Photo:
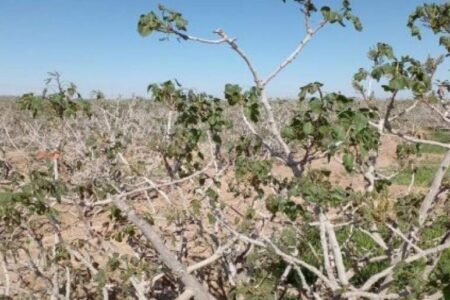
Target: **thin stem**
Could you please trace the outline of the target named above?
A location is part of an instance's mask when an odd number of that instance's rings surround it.
[[[319,25],[316,29],[312,30],[307,27],[307,33],[303,39],[297,46],[294,50],[266,79],[262,82],[262,86],[265,87],[271,81],[285,68],[295,60],[314,35],[328,23],[328,21],[324,20]]]

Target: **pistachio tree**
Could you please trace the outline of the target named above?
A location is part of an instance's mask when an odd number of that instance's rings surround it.
[[[173,37],[180,40],[216,45],[226,45],[241,58],[248,68],[254,83],[252,89],[244,90],[237,84],[227,84],[223,93],[229,105],[240,107],[242,120],[247,127],[247,134],[240,137],[246,144],[237,146],[235,155],[229,157],[234,167],[234,178],[228,182],[236,197],[254,198],[243,217],[246,229],[232,226],[219,193],[211,187],[205,198],[213,202],[209,208],[212,220],[240,242],[269,251],[287,265],[281,277],[283,282],[294,271],[303,297],[319,299],[323,297],[384,299],[441,297],[448,288],[444,283],[449,270],[442,270],[441,266],[448,258],[442,259],[442,252],[450,246],[445,229],[447,221],[440,223],[440,215],[432,210],[440,196],[443,178],[448,166],[448,155],[445,156],[427,195],[409,195],[399,199],[391,199],[387,190],[389,178],[376,170],[382,136],[396,135],[407,143],[399,145],[398,154],[415,155],[415,151],[404,151],[412,144],[429,144],[449,148],[448,144],[418,138],[413,134],[395,128],[394,122],[423,102],[444,116],[439,110],[430,104],[434,93],[434,74],[443,57],[422,62],[409,56],[397,57],[390,45],[380,43],[368,53],[373,63],[372,71],[361,69],[354,75],[354,86],[361,94],[367,105],[354,105],[354,99],[338,93],[325,93],[321,82],[314,82],[301,88],[299,95],[300,104],[291,120],[281,125],[274,117],[273,103],[268,99],[267,89],[273,79],[294,61],[314,36],[326,26],[335,24],[343,26],[350,22],[358,32],[363,29],[361,22],[353,13],[349,1],[343,1],[340,8],[317,7],[313,1],[296,1],[305,20],[305,35],[290,55],[265,77],[261,76],[251,59],[239,45],[237,40],[222,29],[213,30],[218,39],[209,39],[191,35],[188,29],[189,23],[181,13],[160,5],[157,10],[141,16],[138,25],[139,33],[144,36],[160,33],[165,41]],[[426,4],[411,15],[408,21],[413,36],[421,37],[419,21],[432,29],[435,34],[441,34],[440,43],[448,49],[448,4]],[[340,160],[346,171],[363,176],[366,182],[365,191],[356,191],[351,187],[343,188],[332,183],[329,171],[309,168],[313,161],[323,158]],[[378,81],[390,96],[385,110],[381,111],[372,104],[363,83],[367,79]],[[279,228],[279,215],[285,215],[293,231],[289,246],[283,243],[283,235],[268,234],[256,225],[263,220],[269,223],[268,227]],[[415,100],[412,106],[394,114],[398,93],[407,89]],[[434,244],[424,232],[427,218],[431,218],[432,225],[442,233],[443,239]],[[292,176],[278,176],[272,172],[274,165],[280,162],[292,170]],[[406,217],[401,210],[406,207],[417,212]],[[265,214],[257,203],[263,201],[269,214]],[[193,294],[203,300],[203,290]],[[317,250],[310,244],[316,239],[319,244]],[[182,115],[186,112],[180,106],[176,113]],[[312,252],[304,250],[308,242]],[[260,157],[261,150],[270,156]],[[164,100],[170,105],[171,95]],[[348,222],[339,227],[335,222]],[[365,248],[373,248],[369,253],[364,253]],[[250,293],[242,287],[241,294]],[[156,100],[161,95],[153,92]],[[414,279],[409,282],[406,273]],[[438,95],[444,95],[441,87]],[[188,174],[177,174],[181,178]],[[213,146],[220,148],[220,142]]]

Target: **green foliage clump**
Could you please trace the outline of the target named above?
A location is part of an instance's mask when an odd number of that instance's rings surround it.
[[[225,98],[230,106],[239,105],[244,106],[244,111],[247,117],[252,121],[256,123],[259,121],[261,115],[259,99],[260,95],[259,88],[253,87],[248,91],[242,93],[242,89],[239,85],[233,84],[227,84],[225,87]]]
[[[368,157],[369,152],[378,148],[379,140],[379,133],[370,126],[369,121],[373,117],[373,113],[369,109],[363,108],[357,109],[353,108],[353,99],[349,98],[337,93],[332,93],[324,95],[322,91],[322,84],[318,82],[314,82],[301,88],[299,96],[301,103],[306,102],[307,105],[305,110],[299,110],[290,122],[290,124],[283,129],[282,134],[289,141],[299,143],[302,147],[306,148],[309,154],[319,153],[325,150],[329,159],[339,151],[343,152],[343,164],[347,171],[351,172],[357,163],[362,164]],[[308,93],[313,96],[307,98]]]
[[[219,156],[219,147],[222,143],[221,131],[230,124],[224,118],[222,105],[219,99],[203,93],[198,94],[191,90],[185,91],[170,80],[161,84],[151,84],[148,88],[156,102],[163,103],[172,112],[176,112],[176,117],[173,123],[174,127],[173,131],[167,133],[165,138],[162,138],[154,143],[153,147],[157,150],[162,153],[166,160],[166,165],[172,172],[183,172],[182,177],[189,174],[193,171],[199,169],[200,165],[199,161],[203,160],[204,155],[198,146],[201,141],[209,134],[216,147],[216,155]],[[166,159],[175,159],[175,166],[170,166]],[[182,164],[185,168],[181,169]]]
[[[89,102],[82,99],[81,95],[77,92],[77,87],[75,84],[71,83],[66,87],[61,81],[59,73],[49,73],[50,77],[47,81],[47,88],[44,89],[42,96],[36,96],[32,93],[24,94],[19,100],[19,104],[22,109],[31,112],[34,119],[40,114],[45,114],[49,116],[55,116],[62,120],[63,119],[69,117],[74,117],[79,111],[90,117],[91,115],[91,106]],[[53,93],[48,93],[51,82],[55,82],[56,86],[57,92]]]
[[[373,61],[373,66],[371,71],[360,69],[354,77],[354,85],[359,91],[363,87],[359,84],[369,76],[379,82],[383,79],[387,79],[387,84],[383,84],[382,86],[385,91],[395,95],[402,90],[408,90],[412,91],[415,97],[421,97],[432,89],[431,79],[432,75],[425,65],[419,61],[409,56],[404,56],[400,58],[395,56],[393,48],[389,45],[385,43],[378,43],[374,48],[369,51],[369,59]]]
[[[8,228],[13,228],[18,225],[20,225],[23,220],[28,218],[28,216],[32,214],[53,216],[57,212],[49,206],[50,198],[53,198],[60,202],[63,194],[66,192],[66,187],[64,183],[60,181],[57,181],[50,177],[44,172],[34,171],[30,174],[29,182],[19,187],[17,191],[5,190],[0,190],[0,218]]]
[[[345,27],[345,21],[351,22],[356,30],[360,31],[363,29],[362,24],[359,18],[352,13],[352,9],[349,0],[342,0],[342,6],[339,10],[335,10],[328,6],[322,6],[319,10],[316,6],[312,1],[304,0],[292,0],[298,3],[302,6],[305,13],[310,17],[314,13],[320,10],[324,22],[328,22],[332,24],[338,24]],[[286,3],[288,0],[281,0]]]
[[[411,30],[411,35],[421,39],[422,35],[419,25],[418,27],[416,22],[420,22],[424,24],[432,30],[434,34],[442,34],[440,38],[440,44],[446,48],[449,53],[450,51],[450,3],[426,3],[423,5],[417,7],[415,11],[409,17],[407,25]]]
[[[183,18],[182,14],[173,10],[169,9],[162,5],[159,5],[158,7],[160,15],[162,16],[158,16],[155,12],[151,12],[145,15],[141,15],[140,19],[138,23],[138,32],[143,36],[149,36],[154,32],[158,32],[168,34],[173,33],[176,31],[182,31],[182,32],[187,30],[188,22],[187,20]]]

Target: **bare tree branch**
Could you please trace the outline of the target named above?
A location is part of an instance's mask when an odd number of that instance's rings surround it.
[[[279,66],[262,82],[262,86],[264,87],[271,81],[285,68],[295,60],[314,35],[328,23],[325,19],[324,21],[323,21],[319,24],[317,28],[313,30],[308,27],[310,26],[306,26],[307,30],[307,32],[305,36],[302,40],[297,46],[294,50]]]
[[[196,278],[189,274],[186,267],[181,264],[176,258],[176,257],[165,245],[163,241],[150,225],[138,216],[135,210],[126,203],[127,202],[119,197],[113,197],[112,200],[115,205],[126,215],[128,219],[140,229],[145,236],[152,244],[154,248],[158,253],[159,257],[162,261],[171,271],[175,276],[180,278],[186,286],[186,288],[195,291],[195,296],[200,300],[209,300],[214,299]]]

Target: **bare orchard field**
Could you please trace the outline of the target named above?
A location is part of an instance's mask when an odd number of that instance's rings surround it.
[[[282,181],[293,176],[291,170],[264,150],[246,141],[239,151],[252,152],[263,161],[258,165],[242,165],[235,147],[241,137],[249,134],[239,110],[222,103],[226,117],[232,124],[222,134],[222,146],[218,151],[211,142],[211,136],[202,136],[198,148],[190,159],[196,164],[195,171],[181,170],[175,176],[170,170],[171,158],[163,156],[160,148],[166,141],[169,111],[161,104],[145,100],[113,101],[91,100],[91,114],[59,119],[45,114],[34,117],[20,108],[16,100],[1,99],[0,104],[0,249],[1,258],[0,294],[6,295],[1,299],[98,299],[174,299],[181,293],[178,280],[161,262],[159,255],[149,243],[140,227],[118,209],[114,197],[121,197],[138,212],[139,218],[152,226],[181,263],[187,266],[217,299],[272,299],[272,294],[287,299],[297,299],[303,292],[298,286],[302,279],[290,272],[295,264],[289,262],[300,254],[309,266],[319,265],[322,258],[317,220],[309,218],[314,212],[305,195],[294,194],[280,211],[275,211],[270,201],[281,193],[273,183],[259,187],[261,181]],[[366,280],[383,267],[383,243],[375,233],[364,230],[365,207],[338,197],[353,197],[348,191],[363,191],[368,183],[360,172],[348,172],[342,163],[342,156],[338,155],[329,159],[325,155],[305,163],[305,172],[328,178],[338,196],[326,216],[337,226],[336,235],[346,254],[374,258],[374,263],[362,261],[360,266],[348,266],[353,284]],[[390,179],[391,183],[381,196],[372,196],[370,215],[379,224],[388,223],[399,214],[399,201],[406,199],[420,199],[428,190],[443,153],[442,148],[427,145],[412,165],[410,157],[399,157],[398,148],[404,141],[401,137],[385,135],[380,140],[380,152],[376,167],[380,179]],[[448,144],[450,136],[425,105],[418,105],[411,116],[400,117],[394,121],[397,128],[409,136],[432,138]],[[282,128],[300,106],[294,101],[279,101],[273,104],[276,118]],[[445,229],[432,226],[426,243],[441,239]],[[435,214],[441,218],[450,212],[442,196]],[[450,252],[446,251],[446,259],[436,262],[436,269],[444,273]],[[318,276],[307,267],[303,271],[309,283]],[[393,115],[412,105],[411,101],[400,102]],[[298,232],[299,224],[308,224],[309,232]],[[397,235],[382,231],[383,238],[395,239]],[[305,154],[301,148],[295,155],[298,160]],[[265,190],[265,197],[258,198],[259,188]],[[323,168],[332,172],[319,174]],[[244,173],[246,166],[253,171]],[[379,101],[380,112],[384,109]]]

